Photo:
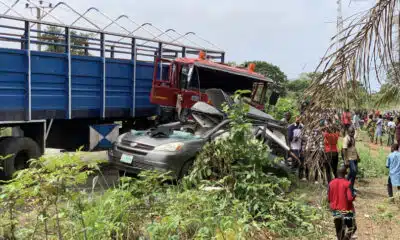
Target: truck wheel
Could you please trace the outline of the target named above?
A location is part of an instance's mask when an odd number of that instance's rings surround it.
[[[5,156],[12,155],[4,160],[3,161],[3,171],[6,178],[10,178],[16,171],[21,170],[28,167],[28,160],[40,157],[41,153],[40,148],[36,142],[29,138],[23,137],[9,137],[3,138],[0,142],[0,156],[7,157]]]

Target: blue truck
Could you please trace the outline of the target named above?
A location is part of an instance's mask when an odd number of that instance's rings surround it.
[[[44,153],[46,147],[73,150],[83,146],[85,150],[107,149],[119,134],[129,129],[149,127],[152,123],[149,117],[159,114],[159,107],[150,103],[150,98],[154,69],[159,69],[158,74],[167,74],[167,68],[161,63],[155,63],[157,58],[175,58],[190,55],[198,55],[200,51],[205,51],[209,57],[219,62],[224,62],[225,53],[222,51],[182,45],[173,41],[169,42],[114,32],[109,32],[28,19],[6,15],[0,15],[0,85],[0,128],[12,128],[12,136],[0,136],[0,156],[12,155],[4,161],[2,174],[9,176],[15,171],[26,167],[28,159],[38,157]],[[59,31],[40,30],[36,24]]]

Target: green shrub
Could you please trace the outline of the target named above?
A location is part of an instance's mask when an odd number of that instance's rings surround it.
[[[369,178],[380,177],[388,174],[388,171],[386,167],[386,160],[389,153],[390,152],[386,151],[381,147],[379,148],[378,153],[373,153],[370,148],[366,146],[363,144],[358,144],[357,149],[359,153],[361,161],[359,162],[358,169],[358,177],[363,178]]]
[[[287,235],[306,234],[311,232],[313,228],[312,221],[318,219],[318,215],[312,208],[291,199],[286,194],[291,182],[285,178],[279,178],[273,175],[266,174],[263,170],[272,164],[268,159],[269,150],[267,146],[253,137],[251,130],[251,125],[245,117],[248,107],[246,104],[240,103],[235,105],[233,109],[224,108],[231,120],[231,127],[229,136],[225,138],[207,144],[196,160],[194,168],[190,176],[185,179],[196,186],[220,186],[227,190],[231,194],[230,201],[239,201],[244,205],[250,215],[248,221],[261,228],[265,227],[272,232],[282,235]]]
[[[172,184],[168,173],[142,172],[138,178],[121,178],[119,185],[102,192],[94,192],[95,182],[101,175],[97,163],[88,164],[81,160],[80,154],[64,154],[49,159],[43,158],[31,161],[28,169],[17,172],[14,179],[1,186],[0,197],[1,201],[0,234],[8,239],[237,239],[255,239],[271,232],[276,235],[291,237],[296,236],[310,237],[317,239],[314,226],[320,218],[318,211],[287,193],[291,181],[285,178],[279,178],[262,170],[273,163],[268,160],[269,148],[261,142],[253,138],[250,124],[245,116],[249,106],[240,101],[240,97],[236,96],[239,103],[231,109],[225,108],[231,120],[230,136],[208,144],[196,159],[193,171],[178,184]],[[92,189],[80,189],[81,185],[87,182],[88,176],[98,174],[94,179]]]
[[[292,118],[297,115],[299,114],[299,107],[297,101],[297,100],[290,98],[279,98],[278,102],[277,102],[276,106],[274,106],[273,110],[271,113],[271,114],[275,119],[279,120],[283,118],[286,112],[290,112],[292,117]]]

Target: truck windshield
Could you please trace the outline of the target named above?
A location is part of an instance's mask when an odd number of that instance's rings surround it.
[[[192,65],[182,65],[180,75],[180,85],[181,89],[196,88],[198,88],[198,80],[196,77],[195,79],[193,78],[194,70],[194,66]]]
[[[188,85],[189,75],[189,70],[190,70],[188,65],[182,65],[180,73],[180,88],[182,89],[186,89]]]

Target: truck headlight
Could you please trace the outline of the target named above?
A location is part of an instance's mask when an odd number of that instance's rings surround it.
[[[184,143],[180,142],[173,142],[175,143],[170,143],[158,146],[154,148],[154,150],[159,151],[175,152],[181,150],[184,145]]]

